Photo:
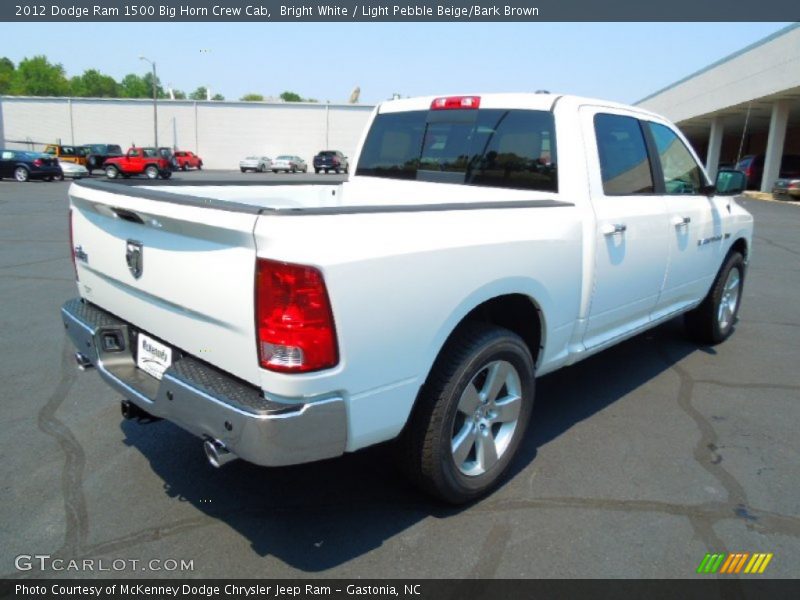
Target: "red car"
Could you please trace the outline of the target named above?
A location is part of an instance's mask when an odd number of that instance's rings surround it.
[[[131,147],[124,156],[107,159],[103,164],[103,168],[108,178],[126,177],[143,174],[152,179],[160,178],[167,179],[172,176],[172,165],[169,159],[162,156],[156,148]]]
[[[179,169],[186,170],[190,168],[195,168],[199,170],[203,168],[203,162],[201,158],[190,151],[175,151],[173,156]]]

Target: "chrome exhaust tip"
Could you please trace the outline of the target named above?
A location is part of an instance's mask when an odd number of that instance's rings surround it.
[[[89,359],[83,354],[79,352],[76,352],[75,355],[76,364],[79,370],[85,371],[93,367],[93,365]]]
[[[208,439],[203,444],[204,451],[208,461],[214,468],[220,468],[229,462],[234,460],[238,457],[229,451],[220,441]]]

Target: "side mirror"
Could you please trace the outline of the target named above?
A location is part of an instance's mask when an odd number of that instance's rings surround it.
[[[719,195],[737,195],[742,193],[746,189],[747,178],[744,172],[732,169],[721,169],[717,174],[715,185],[715,193]]]

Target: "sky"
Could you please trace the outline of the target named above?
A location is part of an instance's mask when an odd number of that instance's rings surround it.
[[[373,105],[397,93],[406,96],[546,90],[632,103],[722,58],[785,27],[788,23],[283,23],[76,23],[0,23],[0,54],[14,61],[41,54],[62,65],[70,77],[93,67],[119,80],[129,73],[145,74],[151,67],[137,57],[144,55],[156,62],[161,83],[188,93],[203,85],[233,101],[250,92],[274,97],[287,90],[321,101],[346,102],[355,86],[361,87],[360,102]]]

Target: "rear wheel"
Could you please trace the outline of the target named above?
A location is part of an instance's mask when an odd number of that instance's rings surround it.
[[[330,169],[325,168],[327,169],[324,170],[327,175],[328,173],[329,175]]]
[[[166,180],[171,178],[172,174],[172,171],[166,170],[164,171],[162,171],[160,175],[162,179]]]
[[[62,171],[61,173],[54,176],[54,179],[57,181],[63,181],[64,179],[64,175]]]
[[[145,174],[147,178],[151,179],[155,179],[159,177],[159,169],[154,165],[150,165],[145,168]]]
[[[109,166],[105,168],[106,177],[110,179],[114,179],[118,177],[120,173],[116,167],[112,166]]]
[[[422,389],[414,411],[398,443],[399,457],[403,468],[420,487],[445,501],[456,504],[470,501],[486,493],[501,481],[522,440],[532,411],[534,394],[534,361],[524,341],[510,330],[481,323],[468,322],[460,327],[443,349]]]
[[[275,175],[276,173],[277,175],[278,171],[277,169],[273,169],[272,171]]]
[[[198,171],[199,170],[202,170],[203,167],[203,163],[201,162],[199,162],[197,166]]]
[[[183,163],[181,167],[181,170],[186,171],[188,171],[189,167],[188,163]]]
[[[744,257],[738,252],[733,252],[725,260],[707,296],[699,306],[685,315],[685,322],[687,331],[691,338],[700,343],[712,345],[722,342],[732,334],[740,306],[744,279]]]
[[[30,174],[27,168],[21,166],[14,169],[14,178],[19,182],[28,182]]]
[[[315,174],[319,174],[320,173],[320,169],[318,168],[314,168],[314,170]]]

